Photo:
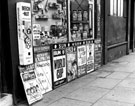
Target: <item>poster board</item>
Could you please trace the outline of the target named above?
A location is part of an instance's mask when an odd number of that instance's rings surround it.
[[[37,80],[38,80],[41,87],[41,91],[43,95],[44,94],[52,90],[52,76],[51,67],[50,52],[50,46],[41,46],[39,47],[34,47],[34,51],[35,65],[35,71],[37,76]]]
[[[75,43],[69,43],[67,44],[66,53],[66,57],[67,61],[66,59],[67,67],[67,81],[69,82],[77,78],[77,46],[76,48]]]
[[[67,42],[67,9],[66,0],[37,0],[33,0],[31,1],[32,9],[32,14],[33,32],[33,45],[36,46],[51,44],[65,42]]]
[[[82,76],[86,74],[86,68],[87,60],[86,53],[87,55],[86,45],[86,41],[82,41],[81,43],[80,41],[80,45],[76,44],[78,45],[77,48],[77,57],[78,71],[78,77]],[[79,43],[79,42],[78,41],[78,43]]]
[[[19,67],[20,75],[21,77],[24,88],[24,89],[29,106],[30,105],[35,102],[42,99],[43,97],[43,95],[41,93],[40,85],[39,85],[35,71],[35,65],[34,64],[27,66],[22,66],[24,67],[20,66]]]
[[[31,20],[31,7],[30,3],[21,2],[17,2],[16,7],[17,21],[17,25],[18,39],[18,43],[19,59],[19,64],[22,65],[28,65],[33,63],[33,50],[32,45],[33,47],[32,40],[32,35]]]
[[[93,71],[94,71],[94,44],[93,40],[85,42],[88,44],[86,44],[87,52],[87,73],[89,73]]]
[[[52,45],[52,66],[53,80],[53,87],[54,89],[58,87],[67,82],[67,78],[66,63],[66,50],[65,52],[66,47],[66,43],[62,43],[60,44],[56,44]]]
[[[95,66],[94,64],[95,69],[99,69],[97,68],[101,67],[102,63],[102,46],[100,40],[95,40],[94,53],[95,57],[94,55],[95,58],[94,60],[95,62]]]

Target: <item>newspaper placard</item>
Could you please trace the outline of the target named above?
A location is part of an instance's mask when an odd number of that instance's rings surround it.
[[[59,45],[52,45],[54,46],[53,53],[53,57],[52,55],[53,59],[53,87],[55,88],[65,83],[67,79],[66,80],[67,77],[66,72],[67,74],[66,67],[66,57],[65,50],[66,44],[60,45],[62,44],[57,44]]]
[[[87,73],[89,73],[93,71],[94,69],[94,43],[91,41],[89,41],[86,46],[87,48]]]
[[[52,90],[52,80],[51,69],[50,54],[50,48],[46,46],[42,46],[44,47],[37,47],[33,48],[39,50],[37,51],[35,50],[34,54],[35,58],[35,65],[36,69],[35,71],[37,76],[37,80],[38,80],[41,87],[41,91],[43,95],[44,94]]]
[[[37,80],[37,77],[35,73],[35,68],[34,64],[31,65],[22,67],[20,66],[19,68],[20,74],[23,84],[26,96],[29,104],[31,104],[37,101],[42,99],[43,95],[41,93],[40,86]]]
[[[77,50],[76,46],[71,45],[74,43],[68,43],[68,47],[66,49],[67,65],[67,80],[68,82],[73,80],[77,78]]]
[[[87,55],[86,45],[80,45],[82,46],[78,46],[77,49],[77,57],[78,71],[78,77],[79,77],[86,74],[86,68],[87,60],[86,53]]]
[[[95,43],[94,51],[95,57],[94,59],[95,63],[94,61],[95,66],[94,64],[95,69],[99,69],[97,68],[101,67],[101,62],[102,52],[102,48],[100,43]]]
[[[17,21],[18,37],[18,41],[19,57],[19,61],[20,65],[28,65],[33,63],[33,50],[32,45],[33,47],[32,42],[32,36],[31,21],[31,8],[30,3],[18,2],[16,5],[17,17]]]

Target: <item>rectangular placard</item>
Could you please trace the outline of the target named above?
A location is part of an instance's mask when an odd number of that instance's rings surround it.
[[[28,65],[33,63],[33,52],[32,37],[31,21],[31,8],[30,3],[18,2],[16,5],[17,17],[17,21],[18,41],[19,57],[19,61],[20,65]]]
[[[86,48],[86,44],[83,44],[84,42],[82,44],[82,45],[77,47],[77,57],[78,71],[78,77],[79,77],[86,74],[86,66],[87,62],[86,58],[88,58],[86,56],[87,52]]]
[[[95,54],[94,58],[95,56],[94,62],[95,60],[95,66],[94,64],[95,69],[99,69],[97,68],[101,67],[101,63],[102,59],[101,61],[102,55],[102,48],[100,43],[95,43],[94,50],[94,56]]]
[[[44,94],[52,90],[52,78],[51,67],[50,52],[50,47],[46,46],[42,46],[44,47],[38,47],[34,48],[35,53],[34,51],[35,61],[35,66],[36,70],[35,71],[37,75],[37,78],[41,87],[42,94]]]
[[[66,44],[55,44],[54,46],[53,44],[52,55],[52,63],[53,71],[52,69],[53,77],[53,88],[59,87],[61,85],[65,83],[66,83],[67,79],[66,63],[66,51],[65,53]]]
[[[93,71],[94,69],[94,43],[91,41],[90,41],[86,44],[87,50],[87,73],[89,73]]]
[[[20,75],[21,77],[24,88],[25,93],[27,98],[27,100],[29,104],[30,105],[35,102],[42,99],[43,97],[42,93],[41,92],[40,84],[38,82],[37,77],[35,71],[35,67],[33,63],[32,65],[26,66],[22,66],[24,67],[19,66]]]
[[[66,54],[67,62],[66,60],[67,64],[67,80],[68,82],[73,80],[77,78],[77,50],[76,46],[72,46],[75,44],[71,43],[68,43],[68,45],[66,49]]]

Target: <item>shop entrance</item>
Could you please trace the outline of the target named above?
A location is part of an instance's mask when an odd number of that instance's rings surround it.
[[[105,44],[105,63],[106,63],[113,60],[125,55],[128,53],[128,40],[127,31],[128,25],[127,27],[128,17],[127,19],[128,15],[127,16],[128,12],[127,13],[128,8],[127,5],[128,1],[127,3],[128,0],[105,0],[105,34],[104,38]]]

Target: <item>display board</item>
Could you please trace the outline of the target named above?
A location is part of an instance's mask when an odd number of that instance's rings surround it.
[[[68,82],[73,80],[77,78],[77,46],[76,48],[75,43],[68,43],[67,45],[66,52],[66,56],[67,62],[66,60],[67,66],[67,80]]]
[[[21,67],[20,65],[19,69],[21,78],[23,83],[24,89],[27,99],[27,100],[29,104],[30,105],[35,102],[42,99],[43,96],[42,95],[39,83],[38,82],[37,77],[35,71],[35,66],[33,63],[32,65],[26,66]]]
[[[77,42],[77,57],[78,71],[78,77],[82,76],[86,74],[86,69],[87,59],[86,55],[87,57],[86,43],[87,42],[83,41],[81,42]]]
[[[69,10],[69,28],[70,26],[69,31],[69,41],[80,41],[88,39],[94,39],[94,0],[70,0],[70,2],[68,4],[70,9]]]
[[[53,71],[52,69],[53,75],[53,88],[59,87],[61,85],[67,82],[67,78],[66,63],[66,50],[65,52],[66,47],[66,43],[61,43],[63,44],[56,44],[52,45],[52,65]]]
[[[95,40],[94,53],[95,60],[94,58],[95,62],[94,60],[95,67],[94,65],[95,69],[99,69],[97,68],[101,67],[102,63],[102,48],[100,40],[98,41],[99,40]]]
[[[87,52],[87,73],[89,73],[93,71],[94,71],[94,44],[93,40],[85,42],[88,44],[86,44]]]
[[[33,45],[36,46],[51,44],[65,42],[67,42],[67,7],[66,0],[33,0],[31,1],[32,7],[32,15],[33,33]]]
[[[20,2],[19,1],[16,5],[17,19],[17,27],[18,31],[17,29],[18,35],[18,42],[19,58],[19,64],[22,65],[28,65],[33,63],[33,53],[32,36],[31,21],[31,7],[30,3]]]
[[[44,94],[52,90],[52,78],[51,67],[50,52],[50,46],[42,46],[40,47],[34,47],[34,51],[35,65],[35,69],[36,67],[35,71],[37,76],[37,80],[38,80],[41,87],[41,91],[43,95]]]

